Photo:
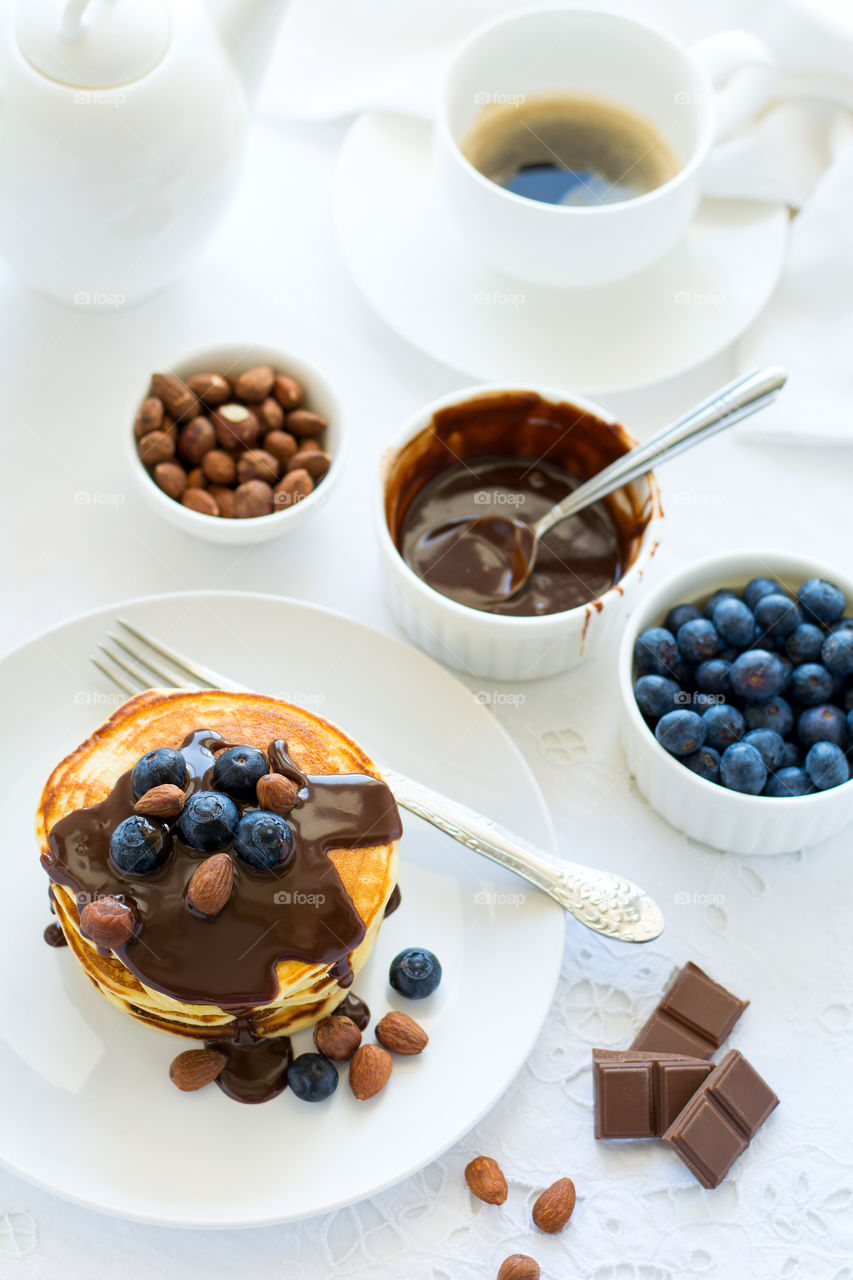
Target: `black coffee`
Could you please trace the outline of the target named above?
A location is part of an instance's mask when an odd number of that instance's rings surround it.
[[[522,197],[555,205],[591,206],[621,202],[656,189],[678,173],[679,164],[668,143],[649,119],[611,100],[590,95],[552,93],[529,96],[521,102],[486,105],[459,145],[470,163],[492,181]]]

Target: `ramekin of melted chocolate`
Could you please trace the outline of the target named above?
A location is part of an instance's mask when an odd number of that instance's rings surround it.
[[[508,599],[496,601],[486,585],[495,581],[497,548],[474,537],[447,538],[448,523],[469,517],[498,516],[531,524],[574,489],[636,445],[625,429],[573,404],[548,400],[533,391],[488,393],[439,410],[425,428],[400,449],[388,466],[385,493],[385,516],[394,545],[411,569],[428,585],[461,604],[487,612],[523,617],[558,613],[594,602],[615,585],[636,559],[644,532],[654,513],[651,498],[637,498],[638,489],[630,485],[553,528],[542,541],[529,584]]]

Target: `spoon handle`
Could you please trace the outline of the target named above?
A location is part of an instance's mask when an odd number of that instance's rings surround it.
[[[617,875],[550,857],[487,817],[385,766],[379,766],[399,805],[430,823],[469,849],[490,859],[532,883],[552,897],[587,927],[606,936],[628,942],[646,942],[658,937],[664,926],[663,914],[654,902],[634,883]]]
[[[554,525],[647,473],[655,463],[661,463],[689,449],[770,404],[784,385],[787,375],[781,368],[773,367],[744,375],[716,392],[703,402],[595,475],[548,511],[533,527],[539,539]]]

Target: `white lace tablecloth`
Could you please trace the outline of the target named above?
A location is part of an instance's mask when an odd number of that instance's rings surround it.
[[[296,1280],[484,1280],[510,1251],[530,1251],[550,1280],[852,1280],[853,1264],[853,972],[850,923],[853,830],[803,853],[772,859],[728,857],[691,843],[662,822],[631,786],[618,740],[619,712],[612,652],[545,684],[500,688],[469,680],[528,758],[548,799],[565,853],[600,866],[619,865],[654,894],[668,915],[662,939],[643,950],[611,944],[570,925],[561,980],[550,1017],[522,1073],[493,1112],[442,1159],[375,1199],[298,1225],[222,1233],[169,1230],[113,1220],[67,1203],[0,1170],[0,1278],[6,1280],[87,1280],[112,1274],[126,1280],[202,1280],[239,1274]],[[381,594],[368,501],[383,440],[421,403],[467,380],[415,353],[374,318],[345,276],[332,235],[329,199],[339,126],[257,127],[244,189],[212,252],[182,282],[137,310],[104,316],[60,309],[0,276],[0,304],[7,323],[0,355],[4,437],[0,509],[6,532],[1,643],[8,649],[75,612],[132,595],[205,586],[278,591],[336,608],[393,631]],[[200,343],[241,336],[264,338],[312,357],[340,387],[348,412],[352,448],[344,484],[308,539],[233,551],[187,540],[153,519],[127,484],[122,437],[139,381],[156,365]],[[590,1053],[592,1045],[624,1046],[652,1008],[674,969],[690,957],[752,1003],[731,1037],[779,1093],[782,1104],[723,1186],[707,1193],[660,1143],[597,1144],[592,1137]],[[844,562],[853,540],[850,452],[764,451],[727,437],[673,463],[663,477],[666,529],[654,576],[710,551],[766,543]],[[726,379],[734,368],[728,354],[670,384],[610,401],[634,431],[644,434]],[[579,1200],[571,1225],[561,1236],[546,1239],[529,1226],[535,1191],[561,1174],[575,1179]],[[481,1151],[497,1156],[509,1179],[510,1197],[500,1210],[472,1201],[461,1176],[467,1160]]]

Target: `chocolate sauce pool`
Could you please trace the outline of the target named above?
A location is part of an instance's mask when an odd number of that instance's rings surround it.
[[[490,393],[436,412],[430,424],[395,455],[386,477],[386,518],[393,541],[411,569],[435,589],[468,606],[495,613],[524,616],[558,613],[596,600],[617,582],[637,556],[642,535],[653,514],[651,501],[642,504],[627,487],[553,528],[541,542],[530,582],[509,600],[493,600],[494,584],[501,581],[501,539],[466,535],[464,518],[497,516],[532,524],[573,489],[623,455],[635,443],[622,428],[567,402],[552,402],[531,391]]]

